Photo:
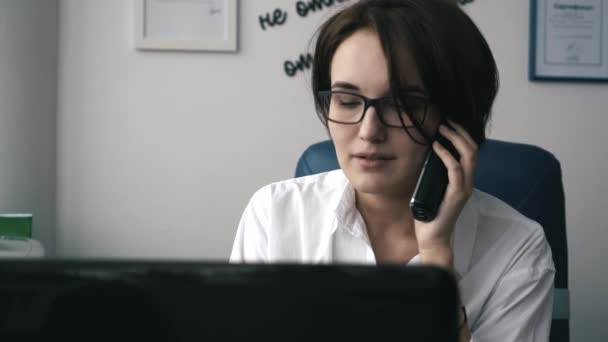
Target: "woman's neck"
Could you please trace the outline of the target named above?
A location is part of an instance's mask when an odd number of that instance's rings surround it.
[[[362,193],[355,191],[356,201],[356,205],[364,220],[368,229],[380,233],[393,235],[395,234],[403,236],[414,236],[414,220],[409,205],[409,196],[394,197],[383,195]]]

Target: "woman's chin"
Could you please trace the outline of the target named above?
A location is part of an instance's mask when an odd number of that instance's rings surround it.
[[[350,181],[355,190],[361,193],[378,195],[395,196],[401,197],[411,193],[415,184],[409,184],[412,182],[406,182],[393,179],[384,175],[358,175],[351,178]]]
[[[394,184],[392,184],[385,179],[370,179],[367,176],[366,179],[357,180],[353,182],[351,182],[356,191],[363,193],[374,194],[385,194],[394,193],[396,189]]]

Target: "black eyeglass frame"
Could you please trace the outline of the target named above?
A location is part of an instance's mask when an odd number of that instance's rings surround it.
[[[424,105],[423,116],[421,122],[412,117],[406,110],[401,111],[407,115],[412,123],[412,125],[406,125],[401,115],[397,116],[402,124],[399,126],[387,124],[384,120],[384,114],[381,101],[390,100],[394,100],[394,97],[390,96],[383,97],[372,99],[357,93],[345,91],[337,91],[328,90],[324,91],[318,91],[318,96],[323,102],[334,94],[342,94],[357,97],[363,100],[364,108],[360,117],[356,122],[343,122],[329,118],[329,100],[327,103],[327,108],[324,108],[322,113],[325,119],[332,122],[340,124],[349,125],[359,124],[364,118],[368,109],[373,106],[376,110],[379,120],[384,126],[392,128],[403,128],[413,141],[422,145],[428,144],[431,140],[429,136],[424,131],[422,127],[427,117],[429,108],[432,104],[430,98],[422,94],[416,93],[405,94],[404,97],[414,98],[419,100],[423,100]],[[427,142],[421,142],[414,138],[408,131],[413,128],[417,129]]]

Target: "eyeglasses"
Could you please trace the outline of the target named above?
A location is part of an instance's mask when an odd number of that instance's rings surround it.
[[[373,106],[376,110],[380,122],[387,127],[402,128],[406,130],[412,139],[419,143],[424,144],[426,140],[423,134],[421,135],[417,127],[422,127],[425,121],[429,104],[429,98],[421,94],[406,94],[399,98],[400,103],[395,103],[394,97],[387,97],[371,99],[359,94],[342,91],[319,91],[318,95],[321,101],[322,105],[323,116],[329,121],[341,124],[356,124],[362,121],[368,108]]]

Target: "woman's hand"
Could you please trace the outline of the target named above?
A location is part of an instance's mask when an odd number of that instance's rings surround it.
[[[429,222],[415,221],[415,231],[422,264],[431,264],[449,269],[453,269],[453,252],[451,244],[451,238],[455,224],[461,212],[473,191],[473,181],[477,156],[478,146],[462,126],[449,121],[453,129],[444,125],[440,125],[439,132],[451,142],[460,155],[460,161],[456,160],[448,150],[435,141],[432,147],[447,169],[449,182],[443,199],[435,219]]]

